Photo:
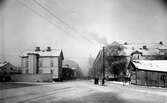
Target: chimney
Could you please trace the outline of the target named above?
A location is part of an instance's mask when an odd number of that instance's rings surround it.
[[[124,45],[128,45],[128,43],[126,42],[124,42]]]
[[[147,50],[148,49],[146,45],[143,45],[143,49]]]
[[[49,46],[48,46],[46,51],[51,51],[51,47]]]
[[[161,41],[160,40],[159,44],[163,45],[163,42]]]
[[[35,51],[38,52],[36,51],[40,51],[40,47],[36,47]]]

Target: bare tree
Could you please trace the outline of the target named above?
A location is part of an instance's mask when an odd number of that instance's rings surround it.
[[[116,42],[114,42],[110,45],[107,45],[105,51],[106,56],[105,58],[108,63],[107,63],[109,67],[106,67],[110,70],[108,70],[112,75],[113,73],[114,77],[119,77],[120,75],[121,74],[126,75],[126,66],[128,62],[127,57],[125,56],[127,56],[125,52],[124,51],[124,46]]]
[[[87,65],[88,69],[88,76],[91,77],[92,77],[94,72],[93,68],[93,64],[95,59],[90,55],[88,59],[88,67]]]

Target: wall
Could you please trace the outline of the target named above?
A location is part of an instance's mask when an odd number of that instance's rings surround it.
[[[35,81],[44,82],[51,82],[52,80],[52,75],[50,74],[34,74],[36,75],[32,74],[14,74],[16,75],[11,75],[11,80],[15,82],[37,82]]]
[[[28,57],[22,57],[21,60],[22,73],[26,73],[26,70],[28,70]]]
[[[58,74],[57,72],[59,78],[63,78],[63,72],[62,68],[63,70],[62,66],[63,60],[62,56],[59,56],[57,62],[58,60],[58,67],[57,65],[58,71],[57,70]]]
[[[58,57],[39,57],[39,74],[48,73],[52,74],[51,73],[51,69],[52,70],[53,76],[53,78],[58,78],[59,76],[59,70],[61,72],[59,69],[59,65],[61,64],[62,66],[62,61],[60,64],[58,60],[59,60]],[[23,70],[22,68],[22,73],[26,73],[26,69],[27,70],[29,65],[27,65],[28,58],[26,57],[27,58],[22,58],[22,66]],[[32,66],[31,67],[31,68],[29,66],[29,71],[31,70]],[[32,62],[35,60],[30,60]],[[51,66],[51,61],[53,63]],[[30,73],[32,72],[30,72],[28,72]]]
[[[148,71],[144,71],[140,70],[137,72],[137,80],[136,79],[136,78],[133,78],[132,82],[133,81],[137,81],[137,84],[138,85],[148,86],[163,87],[167,87],[167,73],[163,72],[158,72]],[[166,77],[164,82],[161,78],[162,75],[165,75]]]
[[[37,72],[38,67],[37,69],[38,66],[38,61],[37,54],[28,54],[28,62],[29,60],[28,67],[28,71],[29,69],[28,73],[34,74],[38,73]]]
[[[67,68],[66,67],[62,68],[62,79],[64,80],[68,80],[76,78],[74,76],[74,70],[70,69],[72,68]]]
[[[58,58],[59,57],[41,57],[40,56],[39,61],[41,65],[38,66],[40,66],[39,69],[41,72],[39,73],[51,73],[51,69],[52,70],[53,78],[58,78],[59,76],[58,72],[59,74],[59,67],[58,63],[59,65]],[[51,64],[52,62],[52,66]]]

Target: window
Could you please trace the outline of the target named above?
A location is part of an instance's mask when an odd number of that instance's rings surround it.
[[[138,54],[138,59],[140,59],[139,55]]]
[[[13,70],[13,68],[10,68],[10,70]]]
[[[39,69],[39,74],[42,74],[43,72],[43,70],[41,69]]]
[[[41,59],[39,62],[39,67],[43,67],[43,63]]]
[[[51,68],[51,74],[53,74],[53,70]]]
[[[132,57],[133,60],[140,60],[141,58],[141,54],[133,54]]]
[[[28,60],[26,60],[25,67],[28,67]]]
[[[51,60],[50,63],[50,67],[53,67],[54,65],[53,60]]]

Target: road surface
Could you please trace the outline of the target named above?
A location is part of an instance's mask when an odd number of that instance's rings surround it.
[[[95,85],[90,81],[91,80],[87,81],[83,80],[85,81],[70,81],[66,82],[46,83],[27,83],[27,87],[26,84],[21,85],[16,83],[12,84],[13,83],[9,83],[3,84],[5,83],[0,83],[1,87],[0,94],[0,103],[167,103],[167,89],[157,88],[151,88],[136,86],[132,86],[128,85],[124,86],[120,84],[111,83],[107,82],[105,86]],[[13,86],[16,85],[18,86]],[[12,88],[7,88],[10,87]]]

